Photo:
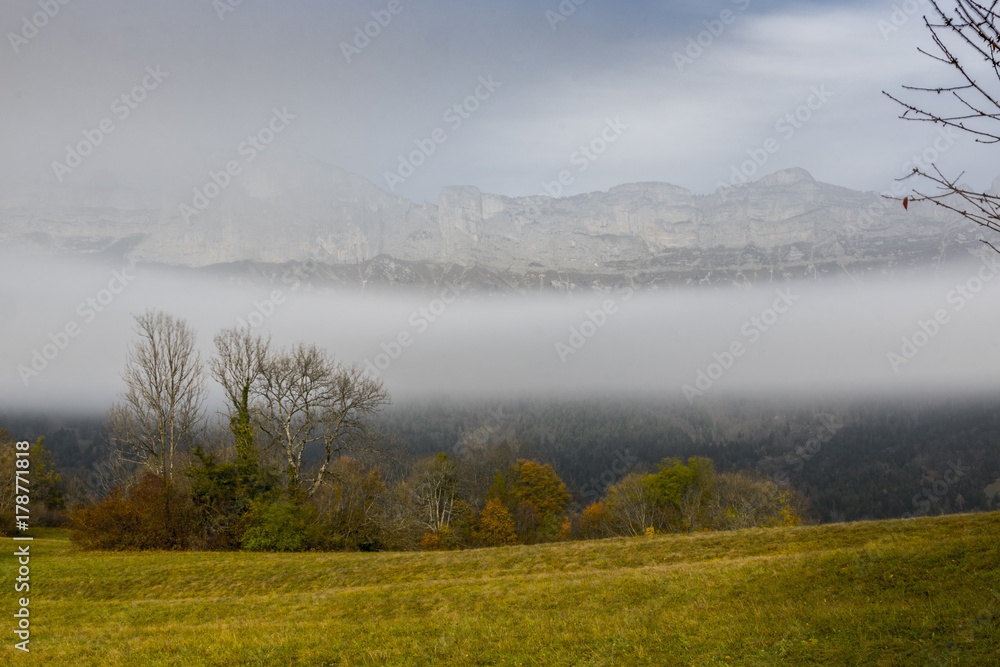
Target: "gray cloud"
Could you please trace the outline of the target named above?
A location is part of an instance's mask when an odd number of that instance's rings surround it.
[[[559,3],[400,2],[401,11],[348,64],[341,49],[389,3],[244,2],[220,20],[211,2],[181,2],[168,5],[96,0],[66,4],[18,53],[0,49],[0,71],[7,93],[0,117],[6,152],[0,167],[10,190],[55,183],[51,163],[110,113],[111,102],[138,84],[146,67],[160,65],[171,77],[110,135],[64,187],[117,186],[154,190],[167,198],[188,191],[264,122],[274,106],[286,106],[300,117],[282,143],[367,177],[381,187],[400,156],[444,123],[442,114],[474,92],[478,77],[492,74],[502,85],[398,191],[411,199],[435,201],[441,186],[469,183],[499,194],[534,194],[566,164],[575,149],[593,137],[606,117],[621,117],[630,129],[569,191],[575,193],[636,181],[668,181],[699,192],[709,192],[745,154],[775,134],[775,120],[801,106],[813,85],[826,85],[835,95],[761,170],[760,175],[791,166],[804,166],[821,180],[860,189],[884,189],[910,152],[926,145],[930,130],[895,120],[896,110],[879,91],[929,79],[934,70],[914,49],[929,40],[916,15],[884,39],[877,22],[890,18],[892,4],[820,3],[729,3],[584,3],[552,30],[544,12],[558,10]],[[981,147],[963,145],[941,160],[946,169],[966,169],[972,182],[987,184],[995,174]],[[673,58],[727,8],[736,16],[691,65],[679,72]],[[14,2],[0,8],[0,26],[14,33],[39,8],[35,2]]]

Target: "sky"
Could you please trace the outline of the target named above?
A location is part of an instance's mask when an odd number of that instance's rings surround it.
[[[345,169],[414,202],[435,202],[443,186],[472,185],[496,194],[568,196],[632,182],[661,181],[706,194],[746,176],[752,180],[789,167],[804,167],[818,180],[861,190],[886,191],[916,155],[931,156],[944,171],[985,189],[999,172],[986,147],[964,138],[943,140],[934,127],[898,120],[899,109],[881,91],[951,81],[916,48],[929,46],[924,2],[764,2],[757,0],[685,2],[375,0],[347,3],[324,0],[6,0],[0,7],[0,138],[0,202],[48,203],[64,192],[98,206],[120,192],[144,192],[173,210],[209,179],[224,179],[230,163],[300,154]],[[404,332],[415,342],[381,371],[393,396],[499,394],[570,395],[586,386],[614,392],[643,391],[675,401],[702,400],[685,386],[714,395],[739,390],[862,392],[924,389],[978,391],[996,384],[982,358],[995,358],[995,289],[973,264],[955,274],[889,279],[883,284],[792,285],[804,299],[759,341],[743,327],[778,298],[772,291],[638,295],[606,324],[577,349],[581,329],[603,303],[603,295],[551,296],[532,301],[464,297],[421,336],[411,315],[430,303],[420,294],[383,299],[303,289],[264,318],[277,343],[313,342],[332,350],[346,363],[372,363]],[[9,252],[0,239],[0,260],[9,279],[0,290],[0,406],[74,405],[102,410],[121,388],[119,374],[132,333],[131,314],[155,307],[185,318],[198,330],[202,354],[211,354],[211,336],[262,309],[273,288],[171,274],[152,267],[116,267]],[[752,344],[736,364],[713,370],[734,343]],[[134,271],[136,283],[119,295],[114,271]],[[114,303],[98,312],[82,304],[103,294]],[[954,295],[977,280],[977,301]],[[722,377],[705,391],[701,372]]]
[[[931,44],[921,16],[931,9],[927,2],[766,2],[755,0],[688,2],[368,0],[348,3],[323,0],[8,0],[0,6],[0,80],[5,88],[0,109],[0,193],[61,189],[106,192],[124,188],[154,192],[166,202],[182,201],[212,173],[220,173],[257,136],[262,157],[275,146],[341,167],[410,200],[436,202],[442,186],[469,185],[502,195],[575,194],[641,181],[664,181],[704,194],[733,181],[741,165],[752,180],[786,167],[804,167],[819,181],[882,192],[905,173],[904,162],[934,145],[935,128],[898,120],[899,109],[880,92],[951,79],[916,48]],[[990,149],[963,138],[935,157],[948,173],[966,172],[966,182],[985,188],[1000,171],[989,160]],[[83,141],[86,154],[73,167],[70,152]],[[571,183],[555,185],[563,171],[571,172]],[[267,132],[277,114],[281,132]]]

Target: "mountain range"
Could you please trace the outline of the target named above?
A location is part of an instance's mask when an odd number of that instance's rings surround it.
[[[653,288],[699,283],[751,283],[842,274],[893,273],[965,256],[978,246],[974,225],[930,205],[905,207],[880,195],[817,182],[805,169],[780,170],[755,182],[700,195],[666,183],[630,183],[599,192],[560,198],[542,196],[510,197],[485,193],[473,186],[445,187],[436,204],[418,204],[388,193],[361,177],[307,157],[263,165],[234,179],[223,188],[204,187],[187,201],[149,203],[121,192],[89,197],[7,198],[0,207],[0,242],[26,251],[47,254],[99,255],[133,263],[263,275],[290,264],[308,264],[315,280],[342,284],[367,283],[392,287],[439,284],[449,280],[492,291],[605,288],[623,284]]]

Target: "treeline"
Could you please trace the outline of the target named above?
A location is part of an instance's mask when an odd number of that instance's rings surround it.
[[[49,468],[49,455],[40,442],[32,447],[33,519],[41,512],[50,517],[67,511],[75,544],[90,549],[197,549],[271,551],[457,549],[597,538],[799,524],[806,508],[803,499],[788,488],[749,474],[717,473],[710,459],[664,460],[650,473],[623,461],[605,495],[585,507],[575,501],[552,466],[520,457],[521,443],[501,440],[454,455],[440,454],[407,462],[386,461],[388,470],[406,471],[397,476],[348,455],[336,458],[329,478],[312,497],[292,494],[275,465],[243,465],[233,448],[210,453],[197,445],[173,479],[146,469],[135,469],[129,479],[98,501],[67,509],[60,477]],[[13,439],[0,430],[0,460],[13,459]],[[3,530],[14,535],[13,520]],[[217,457],[228,451],[227,462]]]
[[[266,341],[232,330],[216,337],[217,353],[202,371],[222,384],[230,405],[219,426],[194,409],[187,436],[162,441],[148,411],[131,420],[151,427],[133,429],[122,408],[142,392],[127,390],[106,421],[107,430],[92,420],[60,421],[3,417],[22,439],[44,435],[53,453],[51,470],[61,475],[59,496],[66,507],[93,506],[118,487],[118,502],[125,504],[132,489],[160,493],[151,479],[142,488],[142,473],[153,472],[174,495],[163,511],[178,510],[189,527],[176,543],[203,548],[243,548],[247,528],[256,545],[279,541],[266,526],[273,521],[309,527],[308,545],[326,544],[328,548],[417,548],[425,538],[418,521],[408,519],[415,471],[443,452],[455,470],[454,536],[430,537],[442,544],[484,544],[477,524],[490,499],[502,503],[519,529],[518,541],[531,540],[530,517],[495,484],[498,475],[508,481],[518,459],[552,468],[571,497],[560,516],[571,535],[582,535],[584,510],[601,502],[607,510],[612,488],[631,474],[651,474],[664,459],[711,459],[718,491],[729,474],[780,483],[807,498],[809,520],[836,521],[999,509],[1000,500],[1000,416],[988,401],[971,399],[833,402],[771,399],[707,400],[694,405],[619,398],[569,401],[516,401],[477,405],[440,401],[383,408],[388,399],[380,385],[368,385],[370,410],[344,412],[357,381],[372,379],[334,363],[323,350],[301,345],[278,351]],[[36,514],[49,525],[65,519],[56,502]],[[155,342],[155,319],[146,318],[139,335],[147,348]],[[612,517],[599,534],[624,534],[621,522]],[[378,516],[378,530],[358,518]],[[360,508],[341,515],[338,503]],[[309,378],[308,387],[295,384],[296,375]],[[540,534],[552,536],[554,517]],[[692,525],[723,526],[715,519]],[[336,432],[336,423],[358,428]],[[663,520],[657,530],[679,525]]]
[[[377,462],[382,478],[388,485],[408,474],[408,454],[420,459],[444,451],[453,459],[504,440],[519,441],[518,457],[549,463],[563,479],[575,506],[584,507],[606,495],[609,485],[622,479],[617,472],[625,458],[633,468],[651,470],[662,458],[711,458],[720,474],[749,469],[766,478],[787,478],[788,485],[808,498],[812,518],[823,522],[998,509],[1000,465],[1000,416],[989,402],[958,398],[943,400],[795,402],[766,399],[706,402],[694,407],[636,399],[607,398],[599,401],[518,401],[478,405],[441,401],[389,407],[379,420],[379,429],[393,433],[399,445],[393,459]],[[118,483],[108,453],[108,435],[97,418],[62,419],[5,415],[0,420],[21,438],[34,441],[41,435],[53,453],[53,467],[62,475],[66,505],[76,506],[102,498]],[[47,512],[46,521],[55,522],[59,513]],[[226,438],[213,436],[206,440],[222,442]]]
[[[482,405],[440,401],[395,406],[385,414],[384,427],[398,434],[416,453],[438,452],[444,443],[460,448],[463,437],[482,439],[505,437],[520,439],[531,456],[552,464],[560,471],[572,495],[591,500],[595,491],[605,492],[610,466],[624,453],[649,466],[664,458],[710,457],[720,472],[751,471],[771,479],[781,479],[806,497],[816,521],[844,521],[1000,509],[1000,414],[989,400],[969,397],[822,401],[783,397],[706,400],[696,405],[639,398],[609,397],[591,400],[512,401]],[[959,476],[948,464],[963,468]]]
[[[14,471],[23,469],[17,467],[17,457],[16,441],[6,429],[0,427],[0,470],[5,471],[0,477],[0,535],[16,535],[18,531],[16,524],[17,518],[22,517],[31,522],[27,525],[60,526],[67,523],[66,510],[65,487],[60,474],[56,471],[51,454],[44,445],[44,438],[39,438],[28,449],[27,486],[24,478],[19,479],[23,488],[18,489],[18,478]],[[27,509],[27,516],[16,509],[17,504]],[[25,487],[30,492],[24,495]]]
[[[67,513],[74,542],[83,547],[103,549],[243,549],[256,551],[430,549],[527,544],[560,540],[799,523],[805,506],[799,497],[770,480],[742,474],[717,474],[710,459],[663,460],[653,472],[631,457],[623,455],[608,468],[605,484],[584,503],[574,498],[552,464],[534,459],[520,441],[482,430],[462,434],[454,451],[419,457],[379,429],[377,417],[390,398],[378,379],[336,362],[322,348],[303,344],[280,349],[246,329],[223,330],[215,338],[215,355],[204,364],[197,350],[195,333],[185,322],[163,313],[149,312],[136,318],[138,336],[126,355],[125,389],[107,415],[108,454],[98,476],[109,490],[98,497],[76,499]],[[221,426],[213,427],[203,408],[208,376],[219,384],[228,402]],[[66,484],[51,473],[46,507],[58,513],[65,505]],[[52,467],[41,441],[34,451],[33,471],[42,474]]]

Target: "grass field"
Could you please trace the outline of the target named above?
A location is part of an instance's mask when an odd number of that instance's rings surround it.
[[[164,552],[140,553],[79,552],[61,531],[38,531],[31,548],[31,654],[14,649],[14,541],[5,537],[2,556],[4,640],[0,663],[20,665],[678,665],[1000,665],[1000,513],[905,520],[594,541],[449,552],[354,554],[332,553],[280,554]]]

